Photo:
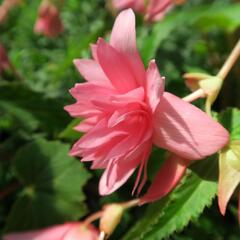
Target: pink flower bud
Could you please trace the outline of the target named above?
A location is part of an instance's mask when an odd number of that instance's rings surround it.
[[[216,99],[221,89],[223,83],[223,79],[220,78],[216,76],[212,76],[207,74],[201,73],[185,73],[183,77],[185,78],[186,82],[186,84],[191,91],[195,91],[198,89],[202,89],[205,94],[207,97],[205,108],[206,108],[206,112],[209,114],[211,114],[211,107],[214,102]]]
[[[63,33],[63,26],[58,9],[57,7],[50,2],[46,0],[47,1],[43,1],[41,5],[40,5],[38,17],[37,21],[35,25],[34,31],[37,33],[43,34],[47,37],[54,37],[58,36],[62,31]]]

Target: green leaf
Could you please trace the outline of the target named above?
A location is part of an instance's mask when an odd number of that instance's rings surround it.
[[[79,118],[72,120],[62,132],[60,132],[59,137],[59,138],[69,140],[76,140],[80,138],[83,134],[73,129],[76,126],[81,122],[81,119],[77,119]]]
[[[198,166],[201,177],[192,171],[186,176],[181,185],[170,194],[168,196],[157,202],[148,206],[147,211],[143,218],[136,223],[123,239],[126,240],[160,240],[168,237],[176,231],[180,231],[192,220],[196,219],[201,214],[205,207],[210,205],[216,194],[217,188],[217,184],[215,181],[211,181],[210,178],[215,172],[217,168],[217,160],[211,158],[202,161]]]
[[[200,7],[191,8],[187,10],[181,10],[177,12],[170,14],[165,17],[164,21],[160,21],[159,23],[155,24],[152,30],[144,40],[140,47],[141,51],[140,51],[145,63],[146,63],[152,58],[156,55],[157,50],[160,45],[162,41],[166,39],[172,31],[183,25],[187,26],[192,25],[198,26],[200,28],[205,28],[202,30],[207,30],[211,27],[217,27],[225,29],[227,31],[232,31],[237,28],[240,24],[239,11],[240,13],[240,4],[233,4],[229,5],[221,4],[213,4],[215,5],[198,6]]]
[[[228,109],[224,111],[219,114],[218,118],[220,122],[230,133],[230,135],[231,141],[236,140],[240,140],[240,110],[236,108],[228,108]]]
[[[86,208],[84,203],[85,197],[81,189],[89,178],[88,172],[84,169],[82,164],[76,160],[68,156],[69,146],[56,141],[47,141],[43,139],[39,139],[21,148],[17,153],[14,160],[14,167],[17,177],[24,188],[19,194],[18,198],[12,208],[7,220],[6,231],[20,231],[39,228],[54,224],[60,223],[67,221],[77,220],[86,213]]]
[[[33,91],[25,86],[21,84],[15,83],[7,84],[9,83],[4,83],[0,85],[0,107],[2,112],[12,117],[15,122],[15,127],[21,126],[21,128],[29,131],[33,131],[40,128],[49,132],[55,132],[59,130],[64,128],[67,124],[69,119],[67,113],[63,109],[64,103],[62,99],[52,99],[48,98],[41,94]]]

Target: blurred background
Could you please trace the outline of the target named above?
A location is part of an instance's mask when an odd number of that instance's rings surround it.
[[[73,131],[72,127],[77,124],[79,120],[72,120],[63,109],[64,106],[74,102],[69,93],[69,89],[76,83],[84,81],[73,65],[73,58],[90,58],[90,43],[94,43],[100,37],[108,38],[114,21],[116,12],[103,0],[76,0],[56,1],[63,27],[57,36],[48,36],[34,32],[39,13],[40,0],[25,0],[18,3],[8,11],[8,13],[0,23],[0,49],[7,57],[0,56],[0,233],[34,229],[68,221],[78,220],[95,211],[99,210],[103,204],[115,201],[124,201],[129,200],[132,186],[131,181],[119,191],[108,197],[100,198],[98,194],[98,182],[101,171],[89,171],[89,165],[80,164],[78,160],[68,157],[69,146],[79,138],[80,134]],[[162,75],[166,77],[166,90],[181,97],[190,93],[185,85],[182,75],[187,72],[205,71],[211,74],[216,74],[239,38],[240,34],[240,2],[231,0],[190,0],[169,12],[162,21],[152,24],[144,22],[142,16],[137,15],[137,40],[140,53],[145,64],[154,57]],[[216,199],[204,211],[200,218],[193,216],[189,225],[173,234],[169,239],[191,239],[238,240],[240,235],[237,219],[237,197],[231,202],[225,217],[220,216]],[[220,95],[213,107],[217,111],[231,107],[240,107],[240,65],[239,60],[225,81]],[[125,235],[138,220],[146,217],[147,205],[141,209],[133,209],[127,213],[111,239],[131,239],[131,234]],[[154,166],[149,166],[150,178],[154,173]],[[202,108],[204,102],[200,100],[195,103]],[[143,239],[158,239],[148,237]],[[158,151],[157,156],[162,154]],[[4,1],[0,0],[1,5]]]

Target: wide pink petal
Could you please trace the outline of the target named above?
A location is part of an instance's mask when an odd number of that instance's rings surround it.
[[[152,60],[149,64],[149,66],[147,70],[146,92],[147,101],[152,110],[152,112],[154,112],[159,103],[164,90],[164,78],[162,77],[161,76],[158,70],[158,68],[155,62],[155,60]]]
[[[168,194],[178,183],[182,177],[189,163],[189,161],[181,158],[175,155],[171,155],[164,163],[163,165],[158,172],[154,179],[152,184],[149,188],[147,192],[140,200],[140,204],[143,204],[148,202],[152,202],[158,200]]]
[[[87,225],[81,224],[83,225],[77,224],[76,223],[75,227],[71,228],[71,230],[65,235],[63,240],[98,240],[99,238],[99,231],[92,225]],[[47,238],[46,240],[48,240]],[[51,240],[50,238],[49,240]]]
[[[135,20],[135,16],[132,10],[128,9],[129,10],[122,11],[118,16],[115,21],[111,35],[110,41],[110,45],[112,46],[121,53],[122,53],[123,57],[128,64],[131,69],[132,73],[134,74],[135,80],[138,84],[138,86],[143,86],[143,84],[145,80],[145,69],[137,49],[136,42]]]
[[[111,46],[109,44],[105,43],[103,39],[99,39],[97,45],[97,53],[99,61],[100,64],[104,72],[113,85],[119,92],[120,93],[125,93],[137,87],[137,83],[134,75],[130,68],[128,63],[120,52],[119,52]]]
[[[218,151],[228,143],[229,139],[229,134],[221,125],[195,106],[192,105],[169,93],[165,92],[162,97],[154,115],[154,133],[153,140],[156,145],[160,147],[168,150],[183,158],[193,160],[204,158]]]
[[[3,240],[63,240],[64,235],[74,226],[74,223],[65,223],[67,224],[59,225],[58,225],[44,229],[35,231],[33,231],[18,233],[6,234],[8,235],[3,236]]]
[[[110,82],[104,73],[100,66],[95,60],[87,59],[75,59],[74,62],[75,65],[78,70],[84,78],[86,80],[89,82],[96,83],[94,84],[101,85],[111,87],[111,83]]]

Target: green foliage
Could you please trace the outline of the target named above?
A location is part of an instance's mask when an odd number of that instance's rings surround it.
[[[206,206],[210,206],[217,190],[217,183],[209,178],[215,173],[217,164],[216,159],[210,159],[202,161],[198,167],[199,172],[201,172],[201,177],[192,171],[188,173],[181,185],[168,196],[159,201],[149,206],[143,218],[136,223],[123,239],[126,240],[140,239],[153,240],[160,240],[168,237],[176,231],[179,232],[191,221],[196,219],[203,211]]]
[[[219,120],[222,124],[230,133],[230,135],[231,141],[236,140],[240,140],[240,110],[236,108],[228,108],[228,109],[220,113],[218,119],[219,117]]]
[[[79,139],[82,135],[82,133],[78,132],[75,130],[74,131],[74,127],[75,127],[79,124],[81,120],[79,119],[74,119],[74,121],[73,119],[61,133],[60,131],[59,138],[69,140],[75,140]]]
[[[86,213],[86,207],[83,202],[85,197],[81,189],[89,178],[89,174],[87,172],[79,162],[68,156],[69,145],[66,145],[58,142],[47,141],[43,139],[39,139],[21,148],[17,153],[14,159],[14,167],[18,179],[24,188],[18,195],[18,197],[12,208],[9,216],[7,220],[6,231],[18,231],[41,228],[52,224],[61,223],[65,221],[77,220],[80,217]]]
[[[212,26],[217,27],[225,29],[227,31],[233,31],[239,26],[240,22],[239,16],[240,8],[240,4],[224,5],[226,4],[219,4],[217,5],[211,5],[201,6],[189,9],[190,10],[181,11],[171,14],[165,18],[165,20],[160,22],[155,25],[150,33],[144,39],[140,47],[142,56],[146,64],[154,55],[155,55],[162,41],[166,39],[173,31],[182,25],[190,26],[195,25],[202,29],[207,30],[211,29]]]
[[[0,85],[0,105],[2,114],[6,114],[11,117],[15,125],[15,127],[19,127],[28,131],[33,131],[39,128],[48,132],[56,132],[63,128],[67,123],[69,118],[63,108],[64,100],[59,98],[55,99],[48,98],[41,94],[30,89],[22,84],[14,83],[4,83]]]

